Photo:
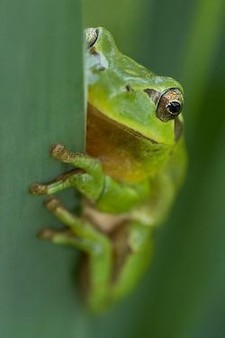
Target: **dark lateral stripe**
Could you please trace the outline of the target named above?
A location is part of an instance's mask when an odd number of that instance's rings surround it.
[[[174,129],[175,141],[177,142],[179,140],[183,133],[183,129],[184,129],[183,123],[179,118],[178,116],[176,119],[175,117],[174,124]]]
[[[157,105],[161,95],[161,92],[153,89],[147,88],[143,90],[145,91],[144,92],[148,93],[147,94],[156,105]]]

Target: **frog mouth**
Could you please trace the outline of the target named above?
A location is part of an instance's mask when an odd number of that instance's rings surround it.
[[[140,139],[144,139],[153,144],[162,145],[166,146],[167,144],[155,141],[155,140],[147,136],[140,133],[133,129],[128,127],[129,126],[124,125],[119,122],[112,119],[101,112],[96,108],[89,103],[88,104],[88,111],[90,111],[97,116],[102,119],[115,126],[124,132],[128,133],[134,137]],[[180,138],[183,133],[183,123],[181,119],[180,119],[178,115],[174,120],[174,139],[176,143]]]

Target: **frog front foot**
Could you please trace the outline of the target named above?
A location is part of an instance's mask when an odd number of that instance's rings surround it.
[[[82,153],[74,153],[67,150],[62,144],[57,144],[51,147],[50,153],[53,158],[70,165],[76,168],[75,169],[60,176],[53,181],[48,184],[32,184],[30,188],[30,193],[37,195],[49,195],[70,187],[74,187],[90,200],[94,201],[98,198],[101,193],[103,189],[104,183],[104,174],[102,170],[102,166],[100,161]]]

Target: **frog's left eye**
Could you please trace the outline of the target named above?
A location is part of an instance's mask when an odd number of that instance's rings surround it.
[[[171,88],[162,94],[159,99],[156,111],[156,115],[161,121],[166,122],[177,117],[181,112],[183,108],[183,96],[180,90],[176,88]]]
[[[89,48],[93,47],[96,42],[98,38],[98,29],[94,28],[87,28],[85,32],[86,36],[86,40]]]

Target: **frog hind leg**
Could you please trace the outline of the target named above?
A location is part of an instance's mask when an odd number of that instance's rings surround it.
[[[129,253],[126,258],[123,265],[112,286],[112,290],[111,291],[114,303],[131,293],[136,286],[151,262],[153,251],[153,227],[147,226],[139,222],[131,222],[128,227],[128,239]]]
[[[87,295],[87,304],[91,311],[96,313],[101,312],[107,307],[110,302],[109,295],[110,295],[109,291],[112,272],[112,248],[109,239],[103,235],[89,223],[77,217],[71,213],[55,198],[50,198],[46,203],[48,210],[54,214],[61,222],[65,224],[68,228],[60,231],[48,229],[43,229],[39,234],[39,238],[49,240],[53,243],[72,246],[86,253],[89,258],[89,281],[90,289]]]

